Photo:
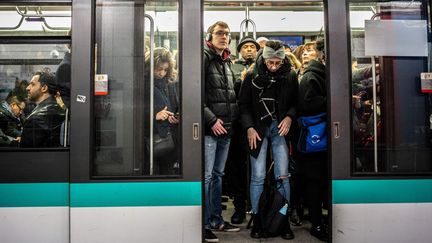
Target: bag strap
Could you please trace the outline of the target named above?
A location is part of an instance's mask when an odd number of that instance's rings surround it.
[[[257,215],[255,214],[251,214],[250,220],[249,221],[246,227],[246,229],[250,229],[251,227],[251,225],[255,216]]]

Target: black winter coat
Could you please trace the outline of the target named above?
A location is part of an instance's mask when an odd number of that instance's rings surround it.
[[[61,126],[65,119],[65,112],[56,102],[54,98],[50,97],[38,104],[30,114],[27,118],[24,124],[20,145],[20,147],[60,147],[60,134]]]
[[[241,77],[241,73],[242,73],[244,69],[248,69],[253,63],[256,63],[253,61],[249,62],[243,59],[239,59],[232,67],[232,70],[234,74],[235,80],[234,85],[234,89],[236,93],[236,94],[238,98],[240,88],[242,83]]]
[[[214,135],[211,130],[212,127],[218,119],[222,120],[228,132],[227,136],[231,135],[231,124],[238,120],[239,112],[233,83],[234,79],[233,73],[231,69],[231,62],[229,59],[223,60],[221,56],[215,52],[215,50],[211,49],[206,45],[204,45],[204,50],[205,86],[204,118],[205,122],[205,135]]]
[[[71,53],[67,52],[66,52],[62,61],[59,65],[56,71],[56,78],[57,86],[60,91],[60,93],[64,103],[65,103],[66,107],[70,108],[70,98],[71,76]]]
[[[9,105],[5,102],[1,104],[0,105],[0,146],[16,146],[19,144],[14,141],[17,137],[21,136],[22,128],[22,124],[21,120],[14,116],[11,111],[9,111],[7,107]]]
[[[325,65],[315,60],[311,60],[308,67],[305,69],[304,74],[299,85],[299,95],[298,110],[299,116],[309,116],[316,115],[320,113],[326,112],[327,99],[326,98],[326,82]],[[297,166],[298,164],[297,172],[305,178],[307,179],[322,180],[327,178],[327,151],[307,154],[299,153],[298,161]]]
[[[259,76],[263,76],[269,79],[273,79],[277,81],[276,98],[276,115],[279,122],[288,116],[294,121],[296,117],[297,94],[298,88],[297,74],[292,68],[289,59],[285,58],[284,63],[276,72],[272,73],[268,70],[261,55],[259,53],[253,70],[249,71],[246,76],[241,88],[239,98],[239,102],[241,121],[243,129],[246,130],[251,127],[255,128],[260,137],[263,138],[266,127],[266,125],[261,122],[258,110],[260,105],[259,98],[259,94],[260,90],[253,85],[252,81]],[[245,145],[252,156],[257,157],[261,147],[262,142],[258,140],[257,148],[251,151],[246,141],[244,141]]]
[[[163,121],[159,121],[155,119],[157,113],[164,109],[164,107],[167,107],[167,110],[176,114],[179,110],[179,99],[177,91],[176,83],[170,81],[165,78],[163,79],[156,79],[155,77],[154,84],[155,82],[154,93],[154,118],[155,130],[153,130],[163,138],[167,137],[168,134],[175,125],[169,123],[168,120]]]
[[[309,116],[316,115],[320,113],[326,112],[327,99],[326,98],[326,82],[325,65],[315,60],[311,60],[308,66],[305,70],[302,78],[299,85],[298,110],[299,116]]]

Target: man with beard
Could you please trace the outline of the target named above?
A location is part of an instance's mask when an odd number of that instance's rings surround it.
[[[57,92],[55,76],[51,73],[46,71],[44,72],[39,71],[35,73],[26,89],[28,93],[29,100],[35,102],[36,106],[27,118],[24,124],[20,145],[22,147],[56,147],[60,146],[60,133],[61,125],[64,121],[65,117],[65,111],[59,106],[54,98],[55,93]]]
[[[241,132],[241,123],[239,121],[234,124],[234,132],[231,138],[230,148],[227,163],[226,176],[230,190],[230,193],[233,197],[233,202],[235,209],[235,211],[231,218],[231,223],[236,224],[242,224],[246,216],[247,183],[247,154],[240,144]],[[233,65],[232,70],[236,79],[234,88],[237,98],[243,80],[249,67],[255,62],[257,52],[260,48],[259,44],[251,37],[245,36],[240,41],[237,47],[237,51],[240,53],[240,59]]]

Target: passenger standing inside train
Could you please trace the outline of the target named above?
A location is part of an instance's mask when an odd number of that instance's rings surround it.
[[[29,101],[35,102],[36,106],[28,116],[23,126],[23,130],[20,143],[20,147],[56,147],[60,146],[60,133],[61,125],[65,119],[65,111],[59,106],[54,98],[54,96],[58,89],[57,88],[56,82],[54,74],[48,71],[38,71],[32,78],[27,88]]]
[[[22,113],[25,107],[25,102],[19,97],[21,96],[13,95],[8,97],[5,101],[0,104],[0,147],[5,146],[18,146],[19,142],[21,138],[23,118]]]
[[[328,241],[328,224],[323,220],[322,209],[327,190],[327,173],[328,167],[327,156],[327,152],[316,152],[314,153],[299,153],[299,160],[297,163],[299,176],[301,176],[304,183],[303,188],[305,188],[305,198],[309,211],[309,216],[312,226],[310,233],[314,236],[323,241]],[[324,42],[320,40],[316,42],[306,43],[303,48],[302,60],[305,68],[304,73],[299,85],[298,110],[299,116],[311,116],[326,112],[327,101],[326,96],[326,80],[324,50]]]
[[[253,214],[259,214],[258,205],[263,188],[266,174],[266,163],[267,149],[269,142],[272,149],[273,158],[275,162],[274,173],[276,179],[282,179],[282,184],[278,189],[288,202],[290,195],[289,172],[288,173],[289,161],[288,155],[289,151],[285,138],[289,131],[293,120],[296,118],[296,108],[298,84],[297,77],[288,59],[285,55],[282,42],[273,40],[269,40],[263,50],[258,55],[255,66],[247,74],[240,91],[239,102],[242,126],[247,132],[247,136],[251,165],[251,175],[250,194]],[[253,227],[251,233],[252,238],[262,238],[260,216],[254,216]],[[290,227],[289,222],[286,222],[286,226],[281,236],[285,239],[293,239],[294,235]]]
[[[72,45],[69,44],[65,45],[66,51],[63,59],[57,68],[56,73],[56,80],[58,88],[58,92],[56,93],[55,97],[59,104],[61,106],[65,109],[69,109],[70,107],[70,98],[71,76],[71,46]],[[70,37],[72,33],[72,32],[71,30],[67,32]]]
[[[205,98],[204,107],[205,133],[205,163],[204,167],[205,173],[205,238],[206,242],[218,242],[218,237],[210,230],[233,232],[241,229],[224,221],[222,214],[222,204],[221,200],[222,188],[222,179],[230,144],[230,138],[232,131],[232,125],[238,118],[238,107],[234,90],[234,76],[231,70],[230,51],[228,48],[230,41],[230,30],[228,26],[225,22],[219,21],[209,27],[206,34],[204,49]]]
[[[260,48],[261,49],[263,49],[266,44],[266,43],[269,39],[265,37],[258,37],[256,41],[258,44],[259,42]]]
[[[173,146],[170,150],[160,154],[154,151],[155,170],[155,174],[166,175],[176,174],[177,171],[175,165],[178,160],[178,127],[179,119],[178,115],[179,107],[179,100],[176,83],[176,72],[174,69],[174,60],[171,53],[168,49],[162,47],[154,48],[154,109],[155,113],[154,124],[154,141],[164,139],[169,139],[173,141]],[[145,53],[145,66],[150,68],[150,52]],[[148,72],[146,80],[149,80],[149,74]],[[157,145],[153,147],[156,149]]]
[[[241,136],[243,135],[240,120],[233,124],[234,129],[231,141],[227,164],[226,176],[233,198],[233,202],[235,209],[235,211],[231,218],[231,223],[236,224],[242,224],[246,216],[247,186],[247,154],[241,145]],[[242,38],[237,46],[237,50],[240,54],[240,58],[232,67],[235,77],[235,83],[234,87],[237,97],[248,68],[255,62],[257,52],[260,48],[259,44],[251,37],[247,36]]]

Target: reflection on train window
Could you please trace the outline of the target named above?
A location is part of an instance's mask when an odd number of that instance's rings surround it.
[[[177,70],[178,51],[178,2],[174,1],[155,2],[127,1],[97,0],[96,5],[96,67],[94,111],[95,127],[95,154],[93,168],[93,176],[179,176],[181,172],[180,152],[181,148],[179,144],[180,138],[179,129],[181,120],[180,109],[179,74]],[[155,24],[152,30],[151,21]]]
[[[33,5],[25,4],[27,5],[20,4],[22,5],[4,5],[0,6],[0,17],[1,21],[0,26],[0,36],[64,36],[71,27],[71,5],[56,5],[50,4],[49,6],[39,5]]]
[[[70,45],[60,44],[0,44],[0,147],[9,147],[37,148],[46,147],[68,147],[68,141],[69,112],[70,83]]]
[[[427,6],[421,1],[365,2],[351,1],[350,5],[352,73],[352,115],[353,137],[353,171],[360,173],[419,173],[432,171],[432,131],[431,120],[432,102],[431,95],[422,91],[420,76],[421,72],[429,72],[427,48],[427,40],[417,45],[411,46],[410,35],[405,33],[412,30],[402,26],[403,24],[420,26],[424,24],[424,28],[412,33],[427,36],[429,32],[426,21]],[[399,33],[399,37],[383,43],[380,40],[380,35],[373,31],[373,26],[390,25],[400,28],[395,31],[390,31],[394,28],[384,28],[385,36],[394,36],[395,32]],[[396,39],[402,39],[405,47],[392,47],[397,44]],[[391,52],[382,54],[380,50],[386,50]],[[423,51],[425,55],[415,54]]]

